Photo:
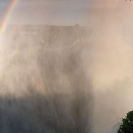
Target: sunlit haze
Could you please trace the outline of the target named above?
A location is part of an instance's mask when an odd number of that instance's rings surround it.
[[[3,116],[0,120],[0,133],[71,133],[116,133],[123,118],[127,112],[133,110],[133,100],[132,96],[133,92],[133,11],[133,1],[127,0],[0,0],[0,112]]]

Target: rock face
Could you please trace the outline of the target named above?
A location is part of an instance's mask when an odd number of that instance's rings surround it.
[[[1,44],[2,48],[0,50],[1,57],[0,59],[1,63],[0,72],[0,133],[91,133],[91,117],[93,104],[92,95],[92,88],[90,80],[83,66],[82,58],[86,43],[84,38],[82,38],[86,33],[84,27],[66,27],[44,26],[9,26],[7,30],[3,36],[3,40]]]
[[[62,47],[66,47],[72,45],[77,40],[78,42],[78,39],[85,38],[85,35],[87,35],[87,32],[86,27],[80,26],[79,25],[73,26],[42,26],[36,25],[38,26],[24,25],[19,26],[13,25],[11,25],[7,27],[7,32],[5,33],[7,37],[7,33],[9,35],[8,38],[10,38],[11,42],[14,39],[16,39],[15,43],[20,42],[24,42],[25,44],[29,44],[30,41],[32,41],[32,46],[34,41],[34,44],[39,45],[39,44],[48,47],[57,48]]]

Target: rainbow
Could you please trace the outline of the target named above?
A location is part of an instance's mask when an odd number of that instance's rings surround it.
[[[1,36],[7,24],[7,22],[11,14],[11,13],[17,2],[17,0],[12,0],[8,8],[2,21],[0,25],[0,36]]]

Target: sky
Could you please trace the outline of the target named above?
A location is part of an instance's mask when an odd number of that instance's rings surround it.
[[[7,24],[28,24],[55,25],[74,25],[78,23],[82,25],[85,25],[91,23],[91,22],[95,24],[102,19],[103,15],[107,15],[109,11],[115,11],[119,10],[121,12],[125,11],[121,8],[124,5],[120,4],[126,1],[124,0],[17,0],[17,1],[13,9],[10,14]],[[6,12],[10,6],[10,3],[14,0],[0,0],[0,22],[1,22],[6,13]],[[129,3],[128,0],[126,3]]]
[[[8,24],[44,24],[67,25],[71,25],[79,23],[83,23],[82,19],[83,20],[85,15],[88,11],[88,5],[89,1],[87,0],[18,0],[10,16],[10,19],[8,20]],[[10,4],[11,0],[0,0],[0,20],[2,19],[4,15]]]
[[[120,0],[17,0],[17,1],[12,11],[8,20],[7,24],[39,24],[44,25],[42,24],[51,25],[74,25],[78,23],[82,25],[85,25],[89,23],[87,22],[92,22],[94,23],[100,19],[101,19],[101,16],[110,10],[116,10],[119,4],[120,6]],[[1,22],[6,12],[9,7],[12,0],[0,0],[0,20]],[[121,0],[121,2],[125,2],[125,0]]]
[[[119,9],[119,8],[125,0],[17,0],[17,1],[12,11],[8,20],[7,24],[44,24],[49,25],[47,24],[56,25],[74,25],[78,23],[82,25],[85,25],[89,23],[87,22],[92,22],[94,23],[100,19],[101,19],[101,15],[103,15],[110,10],[111,11]],[[0,0],[0,20],[1,22],[6,12],[10,6],[10,3],[15,0]]]

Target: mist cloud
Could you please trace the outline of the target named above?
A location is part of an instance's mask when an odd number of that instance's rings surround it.
[[[50,24],[49,21],[53,22],[56,25],[73,25],[78,22],[85,25],[87,31],[84,36],[81,31],[73,30],[68,29],[64,30],[60,27],[56,28],[53,27],[46,30],[46,34],[41,35],[40,33],[38,38],[34,33],[34,39],[28,34],[24,35],[22,31],[20,36],[10,31],[11,35],[8,36],[9,41],[4,41],[6,45],[2,46],[1,55],[1,83],[2,88],[7,88],[0,91],[1,97],[7,98],[8,97],[16,97],[23,103],[27,97],[33,100],[35,95],[37,102],[40,95],[49,96],[52,98],[50,99],[44,98],[47,103],[53,102],[58,96],[62,97],[53,104],[57,107],[57,112],[51,112],[57,116],[52,123],[62,120],[58,114],[60,111],[60,106],[66,109],[63,110],[63,118],[68,117],[68,121],[66,123],[63,121],[72,131],[76,131],[69,125],[69,121],[76,126],[78,119],[78,115],[80,118],[81,126],[84,122],[89,125],[84,126],[84,132],[86,132],[88,127],[91,125],[92,133],[102,133],[111,132],[115,133],[117,130],[122,117],[129,111],[132,110],[132,103],[133,71],[133,47],[131,38],[133,31],[133,21],[132,17],[133,13],[133,6],[131,2],[106,0],[105,1],[99,0],[95,1],[85,1],[82,8],[80,4],[82,2],[78,0],[78,5],[76,6],[76,1],[57,1],[46,3],[42,1],[33,3],[29,0],[28,3],[20,1],[21,5],[17,4],[20,9],[16,7],[15,11],[19,10],[18,14],[14,12],[12,19],[15,18],[17,19],[12,23],[25,23],[31,24],[30,21],[25,20],[22,22],[21,19],[25,18],[25,13],[33,13],[33,19],[37,25],[39,20],[43,25],[46,19],[46,24]],[[40,9],[40,2],[43,6],[47,7],[44,17],[40,16],[36,17],[41,12],[45,11],[42,8],[34,13],[34,8]],[[86,112],[90,119],[83,121]],[[67,115],[66,110],[68,111],[72,119]],[[21,31],[28,29],[28,27],[20,29]],[[54,21],[52,21],[51,16],[53,16],[55,15]],[[79,12],[84,8],[85,9],[83,13]],[[24,7],[25,7],[26,12],[22,12]],[[77,114],[76,108],[81,113]],[[63,44],[75,44],[66,46]],[[4,101],[11,101],[8,99],[4,99]],[[28,111],[31,110],[25,105]],[[74,107],[74,111],[71,110],[73,105]],[[18,17],[19,13],[22,18]],[[69,39],[70,32],[72,35]],[[35,90],[36,94],[32,94]],[[32,107],[36,108],[36,104]],[[80,107],[84,109],[80,111]],[[75,112],[76,112],[76,116],[74,116]],[[50,108],[48,111],[53,109]],[[46,111],[44,116],[47,114]]]

